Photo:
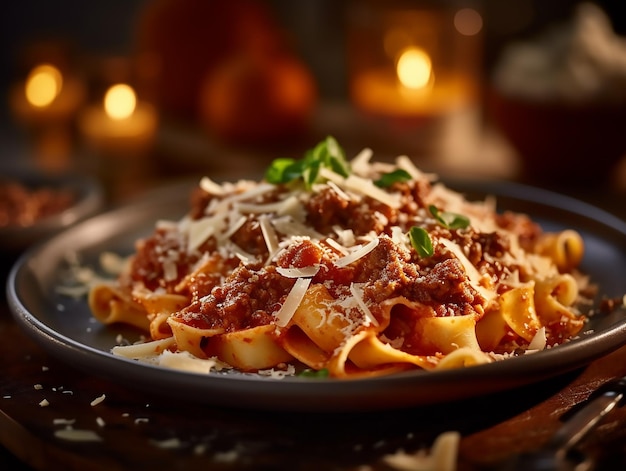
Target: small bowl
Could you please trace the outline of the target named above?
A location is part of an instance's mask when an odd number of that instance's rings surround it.
[[[17,183],[31,191],[44,188],[54,191],[67,191],[71,194],[72,200],[66,208],[58,212],[43,216],[32,223],[27,225],[7,224],[0,226],[0,252],[4,254],[15,254],[52,236],[79,221],[101,210],[104,202],[104,195],[100,184],[94,180],[76,175],[49,175],[31,171],[22,171],[11,170],[2,172],[0,183]]]
[[[495,128],[499,130],[519,154],[525,179],[530,181],[543,183],[599,185],[609,180],[611,171],[626,153],[626,103],[586,104],[579,104],[559,102],[537,101],[506,95],[496,90],[492,90],[488,97],[487,109]]]

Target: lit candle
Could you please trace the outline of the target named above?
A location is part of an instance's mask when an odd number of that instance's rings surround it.
[[[350,91],[353,104],[366,115],[385,118],[418,120],[444,117],[476,102],[477,81],[475,71],[478,61],[478,36],[482,26],[482,18],[477,11],[467,8],[459,10],[442,5],[428,9],[406,8],[405,4],[390,2],[372,10],[356,10],[354,26],[349,35]]]
[[[401,52],[392,70],[386,68],[367,70],[358,75],[353,82],[352,94],[354,102],[362,111],[375,115],[411,118],[424,118],[441,116],[455,109],[466,105],[471,94],[470,85],[462,75],[435,74],[430,56],[422,48],[410,47]]]
[[[80,119],[80,127],[88,142],[98,149],[108,152],[121,153],[140,153],[149,149],[153,143],[155,137],[158,121],[156,110],[152,105],[142,101],[138,101],[134,90],[128,84],[115,84],[108,89],[101,104],[87,108]]]
[[[61,121],[71,120],[83,101],[84,95],[84,87],[78,79],[71,77],[63,77],[62,73],[53,65],[45,63],[33,68],[24,81],[17,84],[11,89],[9,97],[11,107],[17,119],[24,124],[38,126],[57,123]]]

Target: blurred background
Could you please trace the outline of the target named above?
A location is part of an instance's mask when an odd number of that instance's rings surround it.
[[[5,4],[0,19],[0,168],[6,174],[15,167],[53,173],[92,176],[104,184],[107,197],[113,202],[168,180],[195,174],[209,174],[216,178],[259,177],[268,161],[279,156],[297,156],[328,134],[334,135],[350,155],[370,146],[380,160],[407,153],[420,167],[453,177],[516,180],[550,188],[623,198],[625,189],[626,119],[626,18],[617,14],[620,1],[458,0],[451,1],[247,0],[217,1],[203,0],[24,0]]]

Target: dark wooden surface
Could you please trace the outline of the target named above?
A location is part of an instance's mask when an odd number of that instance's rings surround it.
[[[626,346],[582,369],[538,384],[493,396],[428,408],[369,414],[291,414],[218,409],[136,392],[132,388],[87,375],[53,359],[22,334],[3,304],[0,321],[0,442],[15,458],[5,453],[2,469],[70,470],[183,469],[269,469],[336,470],[386,469],[380,458],[401,449],[411,452],[430,445],[439,433],[454,429],[462,434],[459,456],[459,470],[485,470],[513,454],[536,448],[549,439],[568,412],[605,381],[626,373]],[[613,411],[591,437],[584,442],[584,448],[598,459],[598,469],[622,469],[626,464],[626,407]],[[66,427],[58,419],[72,420],[74,429],[92,430],[102,439],[98,442],[74,442],[55,437],[55,432]],[[104,394],[104,400],[95,406],[91,402]],[[42,400],[48,401],[49,406],[40,406]]]

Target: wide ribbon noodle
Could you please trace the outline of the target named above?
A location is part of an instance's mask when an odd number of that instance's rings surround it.
[[[178,221],[157,221],[152,235],[137,242],[129,263],[114,282],[93,285],[88,299],[94,316],[104,323],[127,323],[144,330],[153,341],[144,346],[115,347],[115,353],[130,356],[182,352],[195,359],[210,359],[246,372],[271,369],[316,370],[337,378],[387,374],[413,369],[459,368],[484,363],[566,342],[579,333],[586,320],[580,309],[586,279],[576,271],[585,249],[580,235],[572,230],[547,234],[525,214],[496,211],[494,198],[474,202],[439,183],[434,175],[423,173],[404,155],[392,163],[370,162],[372,151],[366,148],[349,162],[335,140],[329,136],[300,160],[276,159],[261,182],[243,181],[219,184],[205,177],[193,192],[188,213]]]

